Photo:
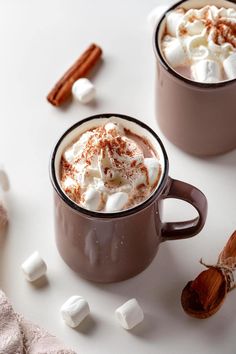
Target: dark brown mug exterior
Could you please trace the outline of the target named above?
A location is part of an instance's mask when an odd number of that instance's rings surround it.
[[[83,277],[91,281],[105,283],[120,281],[127,279],[141,272],[151,263],[157,252],[160,243],[167,240],[180,239],[191,237],[200,232],[205,223],[207,212],[207,200],[203,193],[196,188],[186,183],[171,179],[168,175],[168,158],[163,145],[161,141],[154,131],[143,123],[133,118],[119,114],[101,114],[84,119],[70,128],[59,140],[55,147],[51,158],[50,169],[50,177],[54,188],[56,244],[60,254],[66,263]],[[131,209],[113,213],[101,213],[90,211],[80,207],[67,197],[60,187],[56,177],[55,168],[55,156],[60,143],[69,132],[88,120],[108,117],[116,116],[140,125],[147,130],[155,137],[163,152],[166,167],[158,188],[147,200]],[[192,220],[182,222],[162,223],[162,203],[165,198],[176,198],[184,200],[194,206],[198,213],[198,217]]]
[[[170,141],[183,150],[188,153],[199,156],[217,155],[228,152],[236,147],[236,121],[235,117],[236,107],[235,90],[236,92],[236,79],[212,84],[198,83],[185,78],[178,74],[168,65],[164,59],[158,44],[158,37],[161,25],[165,17],[164,13],[157,26],[154,35],[153,47],[157,61],[156,90],[155,88],[156,102],[156,117],[159,125],[164,134]],[[183,0],[168,8],[167,12],[189,1]],[[228,1],[229,5],[231,2],[235,7],[235,2]]]

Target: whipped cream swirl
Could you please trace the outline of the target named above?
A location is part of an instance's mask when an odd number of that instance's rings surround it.
[[[123,210],[131,207],[141,202],[146,199],[157,185],[161,170],[159,161],[154,152],[146,142],[145,148],[148,152],[148,157],[138,140],[141,141],[141,137],[136,136],[115,122],[110,117],[105,125],[94,128],[81,134],[77,140],[65,150],[61,162],[61,184],[62,188],[68,196],[78,204],[89,210],[108,212],[113,212]]]
[[[174,68],[182,66],[187,66],[191,67],[191,75],[193,80],[204,82],[217,82],[236,78],[236,10],[232,8],[218,8],[215,6],[206,6],[200,9],[191,9],[186,11],[182,8],[178,8],[170,12],[166,16],[166,34],[162,40],[162,47],[164,55],[168,63]]]

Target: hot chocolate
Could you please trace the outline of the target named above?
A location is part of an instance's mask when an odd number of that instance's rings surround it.
[[[179,7],[166,14],[166,29],[161,44],[163,53],[166,61],[173,69],[181,75],[187,78],[198,82],[207,83],[214,83],[227,80],[236,79],[236,9],[233,8],[217,7],[213,5],[208,5],[198,9],[193,8],[189,10]]]
[[[60,177],[61,187],[68,197],[80,206],[89,210],[108,213],[115,212],[131,208],[141,203],[149,197],[156,188],[161,175],[162,168],[157,153],[146,138],[140,136],[127,129],[117,122],[115,116],[105,120],[102,125],[91,128],[81,134],[67,146],[62,155],[60,167]]]

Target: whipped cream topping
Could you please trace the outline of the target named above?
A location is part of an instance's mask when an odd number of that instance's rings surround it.
[[[61,159],[61,186],[65,193],[74,201],[81,206],[89,210],[105,212],[114,212],[130,208],[144,201],[152,192],[157,185],[161,172],[161,168],[159,160],[154,151],[146,140],[132,133],[116,122],[109,118],[104,125],[89,130],[81,134],[76,141],[66,148]]]
[[[162,47],[164,55],[167,61],[174,69],[183,66],[189,66],[191,70],[191,78],[196,81],[212,83],[236,78],[236,63],[235,59],[236,47],[236,10],[232,8],[219,8],[209,5],[199,9],[191,9],[187,11],[182,8],[178,8],[166,14],[166,33],[162,40]]]

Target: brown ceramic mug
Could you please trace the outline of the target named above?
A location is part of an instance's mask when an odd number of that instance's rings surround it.
[[[235,117],[236,107],[235,91],[236,89],[236,79],[214,83],[199,83],[183,77],[171,68],[165,60],[162,52],[160,43],[164,33],[165,27],[165,13],[158,23],[155,31],[153,44],[157,62],[156,93],[156,115],[159,126],[168,139],[177,146],[188,153],[201,156],[221,154],[236,148],[236,121]],[[182,0],[168,9],[166,13],[178,7],[182,7],[187,10],[191,8],[200,8],[206,5],[212,5],[236,8],[235,1],[211,0]]]
[[[192,185],[172,179],[168,175],[169,164],[167,155],[161,140],[151,128],[136,119],[120,114],[102,114],[90,117],[75,124],[62,135],[55,147],[51,158],[50,169],[51,180],[54,188],[55,212],[55,223],[56,243],[60,254],[66,263],[83,277],[92,281],[105,283],[119,281],[129,278],[141,272],[151,263],[157,252],[160,243],[167,240],[181,239],[191,237],[200,232],[205,222],[207,211],[207,200],[203,193]],[[100,125],[111,116],[118,117],[123,126],[142,137],[147,139],[159,156],[162,168],[162,172],[158,187],[144,202],[130,209],[113,213],[104,213],[87,210],[73,202],[63,191],[60,186],[60,162],[63,151],[76,137],[85,131]],[[196,218],[190,221],[162,223],[162,201],[167,198],[175,198],[184,200],[194,206],[198,213]]]

